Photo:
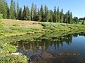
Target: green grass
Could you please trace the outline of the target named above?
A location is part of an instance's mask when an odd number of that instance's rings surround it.
[[[16,42],[21,40],[25,40],[25,42],[31,41],[35,41],[33,40],[42,36],[42,35],[46,35],[45,36],[41,38],[47,38],[48,39],[49,38],[63,36],[67,34],[68,33],[69,34],[77,32],[85,31],[85,25],[83,24],[84,25],[78,24],[72,24],[58,23],[46,22],[42,22],[28,21],[20,21],[7,19],[3,19],[2,22],[3,28],[0,29],[0,55],[2,55],[2,57],[0,56],[1,61],[3,58],[4,60],[2,61],[7,61],[11,58],[11,56],[9,55],[10,52],[15,52],[17,50],[16,46],[10,44],[13,42]],[[20,63],[24,63],[26,62],[22,62]],[[10,56],[6,56],[8,55]],[[8,57],[9,57],[10,57],[9,59]],[[13,58],[15,58],[14,56]],[[4,59],[5,58],[7,59]]]
[[[44,29],[54,30],[59,31],[66,31],[79,30],[85,30],[85,26],[80,24],[71,24],[59,23],[51,23],[47,22],[49,23],[41,23]]]
[[[45,32],[48,31],[46,32],[51,31],[55,31],[53,30],[60,31],[66,31],[79,30],[85,30],[85,26],[80,24],[72,24],[58,23],[46,22],[42,22],[28,21],[21,21],[6,19],[4,19],[2,20],[3,26],[4,27],[1,31],[0,29],[0,33],[1,37],[7,36],[11,36],[22,35],[26,33],[33,33],[37,32],[35,33],[39,32],[43,33],[41,32]]]

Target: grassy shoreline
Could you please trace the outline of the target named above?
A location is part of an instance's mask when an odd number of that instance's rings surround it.
[[[84,25],[76,24],[72,24],[58,23],[47,22],[43,22],[29,21],[22,21],[18,20],[20,21],[16,20],[6,19],[2,19],[2,21],[4,29],[3,28],[0,32],[1,37],[7,36],[11,36],[22,35],[26,33],[30,33],[28,34],[32,33],[30,34],[35,33],[40,33],[47,32],[60,31],[68,31],[81,30],[85,30],[85,26]]]
[[[9,55],[10,56],[9,58],[10,60],[10,57],[11,57],[9,54],[12,52],[16,52],[17,49],[16,46],[11,45],[11,42],[14,42],[22,40],[26,40],[27,39],[31,41],[32,40],[34,39],[32,38],[38,38],[42,36],[42,35],[46,35],[47,33],[47,36],[51,36],[52,33],[56,32],[58,38],[58,36],[60,36],[73,33],[76,32],[76,33],[84,31],[83,32],[85,31],[85,25],[77,24],[72,24],[58,23],[46,22],[42,22],[28,21],[22,21],[7,19],[2,19],[3,29],[0,29],[0,50],[3,50],[1,51],[3,52],[0,51],[0,55],[2,55],[2,57],[0,57],[0,59],[4,59],[3,58],[3,55],[5,55],[4,57],[7,58],[8,58],[8,56],[7,55]],[[18,60],[21,58],[16,59]],[[23,57],[22,55],[21,57]],[[25,58],[26,60],[26,57]]]

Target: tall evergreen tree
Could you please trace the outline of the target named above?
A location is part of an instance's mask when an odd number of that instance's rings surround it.
[[[26,6],[24,4],[24,7],[22,17],[23,20],[26,20]]]
[[[3,14],[3,18],[6,18],[7,20],[7,16],[8,14],[7,15],[8,11],[8,5],[6,1],[7,0],[0,0],[0,14]]]
[[[32,3],[31,12],[31,20],[33,20],[34,16],[34,3]]]
[[[56,5],[54,8],[53,18],[53,22],[57,22],[57,16]]]
[[[44,21],[44,12],[43,5],[41,5],[40,12],[41,17],[41,21]]]
[[[14,7],[15,9],[14,5],[15,7],[14,2],[15,1],[11,0],[11,3],[9,13],[9,18],[11,19],[15,19],[15,13],[14,15],[15,11],[13,10],[15,10]]]
[[[8,9],[8,5],[6,1],[4,3],[4,9],[3,7],[4,11],[3,18],[7,19],[7,15],[8,11],[7,13]]]
[[[53,11],[51,9],[49,12],[50,16],[49,14],[50,19],[49,17],[49,22],[53,22]]]
[[[37,21],[37,7],[38,6],[34,5],[34,13],[33,20],[36,21]]]
[[[65,23],[68,23],[68,13],[66,13],[66,16]]]
[[[70,11],[68,9],[67,15],[68,13],[67,23],[70,24]]]
[[[14,19],[18,18],[17,17],[16,12],[17,14],[17,6],[15,2],[15,0],[13,4],[14,12]]]
[[[69,15],[70,20],[70,24],[74,23],[73,22],[72,16],[72,12],[70,12],[70,17]]]
[[[57,22],[60,22],[60,15],[59,6],[57,9]]]
[[[31,20],[30,11],[28,7],[29,6],[24,6],[22,17],[23,20]]]
[[[17,1],[17,7],[16,11],[17,9],[16,14],[16,19],[20,18],[19,17],[18,15],[19,13],[19,5]]]
[[[3,0],[0,0],[0,14],[3,14],[4,9],[3,11],[4,4],[2,3],[4,3]]]
[[[46,5],[45,6],[44,10],[45,8],[45,12],[44,17],[46,18],[44,18],[46,23],[47,21],[48,23],[50,16],[49,15],[49,11]]]
[[[38,8],[38,19],[36,20],[41,21],[42,19],[42,18],[40,10]]]
[[[18,19],[21,20],[22,20],[22,8],[19,9]]]
[[[72,12],[71,14],[70,10],[68,10],[67,14],[68,18],[67,16],[67,22],[68,24],[72,23]]]
[[[25,9],[26,9],[26,20],[31,20],[31,14],[29,9],[27,5]]]
[[[60,18],[60,22],[63,23],[64,18],[63,9],[61,9]]]

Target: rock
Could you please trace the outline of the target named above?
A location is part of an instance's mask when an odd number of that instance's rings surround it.
[[[39,61],[40,57],[39,55],[32,55],[29,60],[32,61]]]
[[[10,53],[13,55],[19,55],[21,53],[18,52],[14,52],[16,53]]]
[[[42,53],[41,57],[44,59],[49,59],[53,58],[53,55],[49,53],[45,52],[43,53]]]

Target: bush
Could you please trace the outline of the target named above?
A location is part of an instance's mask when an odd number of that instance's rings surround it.
[[[2,13],[1,15],[0,13],[0,19],[4,18],[3,17]]]
[[[0,13],[0,29],[4,28],[3,27],[1,20],[3,17],[2,13],[1,15]]]
[[[81,23],[84,24],[84,21]]]
[[[12,55],[10,54],[5,56],[3,55],[4,56],[0,55],[0,63],[27,63],[27,59],[26,56],[22,55]]]

